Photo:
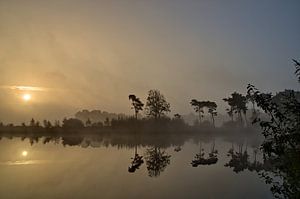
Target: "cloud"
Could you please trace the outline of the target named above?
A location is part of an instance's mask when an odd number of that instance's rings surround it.
[[[24,91],[45,91],[49,89],[44,87],[26,86],[20,86],[14,85],[12,86],[6,85],[2,86],[0,88],[5,89],[13,90]]]

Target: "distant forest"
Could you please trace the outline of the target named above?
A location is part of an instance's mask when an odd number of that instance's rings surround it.
[[[60,128],[73,130],[86,128],[90,129],[106,129],[110,128],[115,129],[126,128],[130,130],[133,128],[148,128],[152,129],[156,126],[165,130],[164,126],[175,131],[182,130],[192,130],[204,128],[240,127],[249,128],[254,128],[252,121],[257,117],[267,119],[268,115],[264,112],[262,108],[258,106],[254,98],[254,96],[249,93],[245,95],[235,92],[229,95],[229,97],[223,99],[229,107],[226,109],[227,117],[221,118],[225,121],[216,127],[215,121],[218,114],[217,109],[217,104],[212,101],[204,101],[193,99],[190,102],[191,107],[195,110],[194,114],[184,115],[177,113],[171,117],[166,114],[171,111],[171,106],[167,101],[163,94],[158,90],[149,90],[145,106],[139,98],[132,94],[129,95],[129,104],[133,111],[133,115],[128,115],[120,113],[111,113],[99,110],[83,110],[76,113],[74,118],[66,118],[61,121],[57,120],[53,122],[48,120],[36,121],[33,117],[28,124],[24,123],[20,125],[8,124],[4,124],[0,122],[0,131],[11,130],[15,127],[19,130],[24,127],[29,128],[39,129],[43,128],[47,130],[51,129],[54,130]],[[294,95],[296,100],[300,102],[300,91],[286,90],[277,93],[273,96],[269,93],[264,93],[265,96],[271,95],[270,101],[283,109],[284,103],[283,99],[287,96]]]

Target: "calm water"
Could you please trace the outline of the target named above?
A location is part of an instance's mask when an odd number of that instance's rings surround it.
[[[135,146],[113,146],[108,143],[105,144],[91,140],[85,141],[79,145],[71,146],[63,146],[61,142],[44,144],[40,141],[31,145],[27,139],[23,141],[19,138],[11,139],[3,138],[0,142],[0,198],[127,198],[206,198],[210,199],[227,198],[241,198],[245,199],[262,198],[273,198],[268,186],[259,177],[257,172],[246,169],[237,173],[232,168],[223,166],[231,160],[228,150],[233,146],[236,151],[241,150],[241,144],[227,142],[220,138],[214,139],[215,147],[218,151],[218,160],[216,164],[206,165],[201,165],[192,168],[191,162],[200,150],[200,144],[191,140],[186,142],[179,148],[175,146],[164,148],[156,148],[156,152],[166,152],[162,155],[168,160],[162,165],[157,165],[147,168],[149,157],[149,149],[155,152],[154,146],[137,146],[137,153],[143,156],[144,163],[132,173],[127,171],[135,154]],[[201,145],[207,157],[213,146],[213,141],[206,142],[202,141]],[[249,162],[254,161],[253,147],[247,146],[247,151],[249,155]],[[246,142],[245,140],[242,151],[246,151]],[[261,159],[261,154],[257,153],[257,159]],[[174,149],[180,149],[177,153]]]

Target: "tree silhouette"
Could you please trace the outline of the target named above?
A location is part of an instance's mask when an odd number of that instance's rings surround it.
[[[238,115],[239,120],[240,118],[241,123],[243,123],[242,112],[245,116],[246,119],[247,103],[247,98],[241,94],[236,92],[235,92],[231,94],[231,97],[226,98],[222,99],[229,104],[230,108],[226,110],[228,114],[231,118],[233,122],[233,113],[239,114]]]
[[[300,83],[300,62],[296,61],[298,60],[293,59],[294,64],[296,69],[295,74],[298,78],[298,82]]]
[[[83,128],[84,126],[83,122],[81,120],[73,118],[67,119],[65,118],[63,121],[62,127],[65,128],[71,128],[69,129],[76,128]]]
[[[190,103],[194,108],[195,112],[198,113],[199,119],[200,124],[203,116],[204,110],[204,108],[207,108],[208,110],[208,112],[211,116],[212,122],[214,126],[215,124],[214,118],[217,114],[216,110],[217,106],[218,105],[214,102],[208,101],[199,101],[195,99],[192,99]]]
[[[34,118],[32,118],[30,122],[30,125],[28,125],[32,127],[36,126],[36,124]]]
[[[258,111],[257,109],[256,111],[255,103],[255,99],[253,95],[249,93],[246,94],[247,102],[252,104],[252,113],[251,120],[255,119],[257,116],[259,112]]]
[[[217,105],[215,102],[209,102],[208,100],[207,104],[208,112],[211,116],[212,122],[215,127],[215,121],[214,117],[217,116],[217,111],[216,113]]]
[[[60,121],[59,120],[55,120],[54,125],[56,127],[60,127]]]
[[[164,113],[170,112],[170,105],[166,100],[163,94],[161,94],[159,90],[150,90],[148,93],[148,95],[146,105],[146,112],[148,116],[153,117],[156,119],[161,117],[162,116],[166,114]]]
[[[88,118],[88,119],[85,123],[86,127],[90,127],[92,124],[91,120]]]
[[[195,99],[192,99],[190,103],[191,105],[192,106],[193,106],[196,113],[198,113],[199,121],[201,124],[203,115],[204,112],[203,107],[204,109],[204,104],[202,102]]]
[[[285,92],[275,101],[273,96],[269,92],[268,94],[262,93],[252,85],[249,84],[246,92],[253,96],[258,107],[263,110],[266,116],[263,119],[258,117],[254,121],[254,123],[259,123],[260,126],[265,139],[262,145],[262,149],[266,159],[273,163],[269,172],[264,172],[261,174],[267,183],[272,185],[271,190],[276,197],[289,198],[300,198],[300,157],[299,159],[300,149],[300,100],[296,97],[296,93],[292,90]],[[300,64],[296,60],[294,60],[296,68],[295,74],[299,79],[300,74],[299,70]]]
[[[104,122],[104,126],[110,126],[111,123],[108,117],[107,117]]]
[[[43,123],[44,127],[47,128],[51,128],[52,126],[51,122],[47,120],[44,120]]]
[[[131,100],[132,105],[132,109],[134,109],[135,113],[135,117],[137,120],[138,114],[138,112],[143,110],[143,108],[144,104],[140,101],[141,100],[134,95],[132,94],[130,95],[129,96],[129,100]]]
[[[262,129],[265,139],[262,145],[262,149],[266,157],[269,161],[273,162],[271,175],[268,173],[262,173],[262,177],[264,177],[267,183],[272,184],[272,191],[276,197],[284,196],[284,198],[300,198],[300,161],[299,157],[300,149],[300,103],[296,98],[294,92],[289,92],[289,95],[282,96],[281,101],[277,102],[274,102],[272,94],[267,94],[261,93],[252,85],[247,85],[248,92],[254,96],[258,107],[262,109],[267,116],[267,119],[255,118],[254,123],[259,123]],[[281,182],[279,182],[273,178],[274,175],[281,178]]]

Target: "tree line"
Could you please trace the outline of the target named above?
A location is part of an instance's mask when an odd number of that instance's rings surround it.
[[[171,111],[170,108],[170,104],[159,90],[149,90],[145,105],[140,99],[140,98],[133,94],[128,95],[131,102],[131,107],[134,111],[134,116],[137,120],[141,111],[145,110],[145,115],[149,118],[159,119],[166,116],[167,113]],[[253,100],[253,96],[249,94],[247,95],[243,95],[239,93],[235,92],[228,97],[222,99],[230,106],[225,110],[231,119],[232,123],[234,120],[234,115],[242,123],[247,122],[246,112],[248,111],[247,104],[252,103],[253,114],[258,112],[255,108],[255,103]],[[217,106],[216,102],[212,101],[205,100],[203,101],[195,99],[191,99],[190,103],[198,117],[198,121],[200,124],[203,122],[203,118],[205,114],[205,112],[209,115],[211,119],[211,123],[215,126],[215,118],[218,114],[217,110]],[[181,115],[177,113],[173,117],[180,119]]]

